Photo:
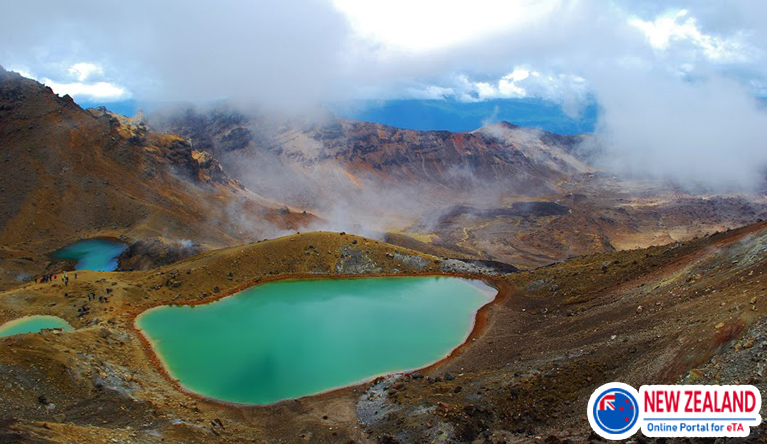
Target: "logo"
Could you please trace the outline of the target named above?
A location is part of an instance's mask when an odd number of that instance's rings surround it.
[[[591,395],[587,410],[589,422],[596,433],[607,439],[616,440],[625,439],[633,435],[641,428],[643,435],[650,437],[747,437],[750,433],[750,428],[760,425],[761,392],[751,385],[710,386],[698,385],[643,385],[639,391],[626,384],[614,382],[601,386]]]
[[[750,385],[708,386],[698,385],[654,385],[640,387],[640,396],[643,412],[642,431],[645,436],[652,437],[747,437],[750,433],[750,428],[760,425],[761,394],[758,389]]]
[[[588,419],[593,429],[601,436],[608,439],[618,440],[630,437],[639,429],[640,407],[638,402],[639,396],[636,390],[631,386],[620,383],[610,383],[602,386],[593,393],[589,401],[588,410]]]

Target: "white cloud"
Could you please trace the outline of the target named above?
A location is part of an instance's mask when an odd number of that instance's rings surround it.
[[[707,59],[716,62],[736,62],[748,60],[745,46],[738,35],[727,37],[723,37],[707,34],[702,32],[696,18],[690,16],[687,10],[682,9],[672,14],[666,14],[659,16],[653,20],[642,20],[638,18],[631,19],[629,23],[643,32],[651,46],[658,50],[668,50],[671,44],[682,42],[689,42],[696,46]]]
[[[516,82],[524,80],[531,75],[530,71],[524,68],[517,67],[513,71],[502,78],[502,80],[512,82]],[[536,72],[532,74],[537,74]]]
[[[206,0],[170,1],[137,0],[130,2],[62,2],[58,0],[31,0],[5,4],[0,19],[0,63],[29,65],[35,74],[63,85],[82,83],[69,89],[85,94],[119,94],[118,88],[127,90],[139,100],[162,101],[194,100],[206,101],[224,98],[289,107],[312,105],[326,98],[343,95],[347,89],[345,60],[350,53],[348,25],[341,13],[334,9],[328,0],[262,0],[256,1],[220,0],[214,3]],[[103,73],[86,66],[71,68],[78,63],[89,63],[103,68]],[[116,88],[108,88],[101,83],[109,83]]]
[[[507,74],[501,76],[496,80],[474,80],[466,75],[459,75],[447,80],[444,86],[429,85],[418,88],[409,88],[405,90],[405,97],[424,99],[439,99],[450,98],[465,102],[473,102],[497,99],[535,97],[561,103],[569,115],[576,117],[587,100],[590,90],[587,82],[583,77],[571,74],[540,73],[525,66],[518,66]]]
[[[36,80],[50,87],[57,95],[69,95],[78,100],[94,100],[108,103],[130,98],[132,95],[128,89],[113,82],[104,77],[104,70],[100,64],[88,62],[78,62],[62,68],[60,63],[52,66],[50,76],[38,76],[25,67],[12,67],[11,70],[15,71],[25,77]]]
[[[130,98],[131,94],[124,88],[108,82],[85,83],[81,82],[61,83],[45,78],[41,81],[48,86],[56,93],[60,95],[68,94],[76,99],[84,99],[97,100],[107,102],[112,102]]]
[[[716,76],[699,82],[691,83],[660,70],[642,72],[614,67],[609,71],[593,72],[596,97],[602,108],[596,134],[607,154],[604,160],[608,167],[618,172],[657,177],[688,185],[700,185],[717,189],[753,189],[764,180],[764,168],[767,163],[767,152],[764,148],[764,142],[767,138],[767,113],[760,110],[757,102],[743,86],[731,80]]]
[[[430,85],[423,88],[407,88],[405,91],[405,96],[409,98],[429,100],[436,100],[443,99],[447,97],[451,97],[455,95],[455,89],[450,87],[443,87],[434,85]]]
[[[71,66],[68,70],[68,72],[76,77],[78,81],[82,82],[88,80],[91,76],[96,75],[104,76],[104,72],[103,68],[99,65],[93,63],[83,62],[79,62]]]
[[[470,2],[447,0],[332,0],[335,7],[346,15],[356,33],[361,37],[385,44],[391,48],[417,52],[430,51],[453,46],[469,41],[478,40],[514,28],[524,27],[548,15],[560,2],[559,0],[474,0]]]
[[[758,146],[765,139],[753,122],[763,123],[744,96],[767,86],[767,3],[763,0],[644,0],[637,2],[626,0],[479,0],[471,2],[424,0],[261,0],[257,2],[189,0],[183,3],[146,1],[93,3],[34,0],[9,3],[0,16],[0,62],[20,66],[52,83],[57,92],[102,97],[119,97],[132,93],[140,99],[204,101],[224,97],[242,101],[303,106],[325,100],[453,97],[467,101],[506,97],[539,97],[557,100],[575,116],[579,100],[593,94],[607,111],[600,118],[601,135],[628,150],[630,164],[634,138],[669,152],[659,169],[689,178],[692,167],[705,172],[724,161],[706,140],[717,140],[726,147],[728,138],[720,135],[737,134],[737,146]],[[694,140],[706,148],[707,157],[689,161],[680,141]],[[724,77],[752,88],[747,92],[712,80]],[[698,97],[715,97],[728,112],[720,112],[715,103],[699,103]],[[726,168],[727,175],[745,177],[762,165],[755,165],[739,176],[737,168]],[[707,137],[696,136],[696,126],[705,128]],[[743,152],[744,159],[758,158],[751,152]],[[131,28],[131,34],[114,31]]]
[[[501,98],[521,98],[525,97],[529,94],[526,89],[518,84],[520,82],[531,77],[531,73],[523,68],[515,68],[512,72],[502,77],[496,82],[492,84],[487,82],[479,82],[473,83],[477,93],[478,100],[485,100]],[[536,79],[538,73],[533,72],[536,76],[532,77]]]

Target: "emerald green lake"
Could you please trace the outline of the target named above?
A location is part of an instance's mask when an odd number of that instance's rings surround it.
[[[118,257],[127,247],[125,244],[105,239],[86,239],[71,244],[53,253],[54,257],[65,259],[72,259],[77,261],[74,269],[78,270],[109,271],[117,270],[118,265]]]
[[[69,323],[59,317],[46,315],[34,315],[9,321],[0,326],[0,337],[10,336],[20,334],[38,332],[44,329],[60,328],[65,331],[70,331],[74,329]]]
[[[136,325],[148,339],[170,375],[178,380],[184,388],[210,398],[235,403],[261,405],[314,394],[364,381],[379,375],[425,367],[441,359],[466,340],[472,330],[477,310],[494,298],[497,291],[481,282],[451,277],[388,277],[383,278],[329,279],[280,281],[259,285],[209,304],[194,306],[161,306],[146,311],[136,319]]]

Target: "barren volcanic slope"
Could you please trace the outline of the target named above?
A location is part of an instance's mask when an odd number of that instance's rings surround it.
[[[279,118],[224,105],[203,111],[193,108],[162,112],[148,119],[158,129],[190,137],[194,145],[215,153],[232,176],[263,195],[304,207],[323,216],[330,228],[365,233],[388,232],[388,241],[446,256],[493,260],[524,267],[536,267],[577,255],[664,244],[754,222],[767,216],[767,202],[763,196],[691,194],[667,184],[623,180],[596,169],[580,143],[588,137],[563,136],[501,122],[469,133],[404,130],[378,124],[344,120],[325,114],[311,118]]]
[[[259,197],[229,178],[210,153],[192,149],[186,141],[176,136],[149,132],[141,121],[115,118],[103,110],[83,110],[67,96],[59,97],[39,83],[0,69],[0,228],[0,285],[7,286],[44,271],[49,263],[46,254],[79,238],[102,236],[124,237],[127,241],[160,236],[170,239],[190,239],[198,243],[220,246],[233,244],[258,237],[257,223],[243,225],[242,221],[259,221],[273,232],[288,228],[297,229],[312,216],[287,210],[284,206]]]
[[[235,407],[197,398],[181,391],[159,371],[132,326],[134,316],[157,304],[208,301],[246,286],[285,276],[400,273],[475,273],[481,270],[456,261],[445,261],[385,243],[337,233],[310,233],[209,252],[159,270],[129,273],[83,272],[65,289],[56,284],[27,284],[0,294],[0,322],[28,314],[52,314],[66,319],[78,330],[71,332],[47,332],[10,337],[0,341],[0,401],[0,439],[4,442],[284,442],[373,443],[458,442],[597,442],[584,418],[589,394],[599,385],[616,379],[634,385],[683,381],[748,382],[767,389],[761,375],[765,352],[767,301],[763,300],[767,267],[767,224],[761,224],[688,242],[647,249],[583,257],[530,272],[485,276],[501,293],[483,316],[482,326],[458,355],[425,371],[389,377],[342,390],[265,407]],[[108,294],[109,303],[87,302],[87,293]],[[767,426],[763,425],[749,439],[754,443],[767,437]],[[91,306],[86,315],[77,316],[77,309],[84,304]]]

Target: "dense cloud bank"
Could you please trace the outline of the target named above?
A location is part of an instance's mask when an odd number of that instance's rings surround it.
[[[466,11],[452,11],[455,5],[437,2],[413,8],[400,1],[386,6],[387,22],[365,22],[376,15],[351,16],[348,1],[301,0],[156,2],[145,0],[127,3],[86,1],[71,3],[49,0],[8,3],[0,17],[0,64],[28,72],[55,87],[85,94],[127,97],[155,101],[181,100],[210,101],[224,98],[294,111],[323,102],[353,99],[432,98],[448,97],[467,101],[509,97],[542,97],[560,102],[569,113],[577,115],[587,97],[595,99],[601,108],[596,133],[603,165],[620,173],[676,180],[685,185],[719,190],[752,189],[762,183],[767,151],[764,147],[767,119],[752,97],[767,90],[765,55],[767,5],[759,0],[693,2],[560,0],[503,2],[483,1]],[[416,42],[419,27],[432,36],[457,35],[462,38]],[[385,26],[398,27],[413,37],[394,39]],[[505,11],[516,11],[518,15],[505,21],[496,19]],[[373,24],[384,26],[378,32],[363,32]],[[474,33],[450,33],[463,28],[478,30]]]

